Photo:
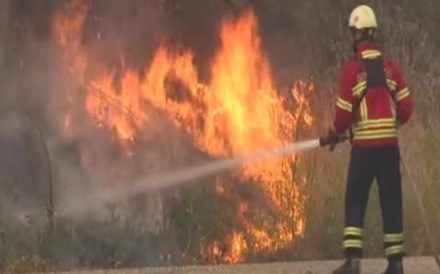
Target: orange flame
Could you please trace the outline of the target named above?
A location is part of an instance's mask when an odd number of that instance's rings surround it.
[[[241,259],[243,254],[247,251],[247,244],[242,234],[236,233],[234,232],[231,237],[230,244],[229,253],[222,259],[226,262],[231,263],[236,263],[240,262]]]
[[[53,20],[52,28],[56,41],[64,50],[65,55],[64,57],[68,64],[70,65],[69,70],[70,73],[82,77],[87,66],[87,60],[81,48],[81,39],[85,22],[89,8],[88,9],[87,0],[73,0],[68,2],[65,8],[62,12],[56,14]]]
[[[312,121],[305,99],[300,82],[295,88],[293,93],[297,102],[303,108],[303,114],[297,113],[293,114],[284,108],[282,98],[278,95],[273,83],[270,67],[260,48],[260,41],[257,31],[258,24],[255,15],[249,10],[237,21],[227,21],[222,24],[221,33],[222,46],[216,57],[212,67],[212,80],[210,86],[210,92],[207,96],[207,119],[203,134],[198,140],[199,145],[211,154],[224,156],[278,146],[291,142],[296,129],[292,127],[306,117],[306,124]],[[292,183],[294,179],[291,168],[291,160],[287,157],[245,166],[242,170],[243,177],[261,181],[264,189],[279,211],[281,221],[276,229],[276,233],[272,235],[262,227],[257,227],[249,220],[244,218],[240,221],[246,225],[248,236],[252,237],[254,245],[248,247],[254,251],[273,250],[288,246],[296,235],[303,234],[304,224],[298,221],[303,220],[302,209],[303,197],[296,184]]]
[[[127,71],[123,76],[121,86],[121,93],[117,92],[113,86],[114,74],[104,75],[89,84],[89,91],[86,100],[86,108],[93,116],[97,121],[98,124],[114,129],[121,140],[133,140],[135,136],[136,127],[146,121],[145,115],[141,109],[139,82],[138,76],[132,71]]]
[[[256,34],[256,17],[248,11],[238,22],[228,21],[222,24],[221,37],[222,45],[216,57],[211,70],[212,75],[211,88],[207,102],[210,107],[207,114],[209,122],[205,128],[205,135],[201,143],[208,150],[212,153],[222,155],[250,151],[270,146],[275,146],[281,143],[278,137],[279,131],[279,120],[284,113],[278,113],[276,109],[282,106],[273,86],[268,65],[260,50],[260,42]],[[224,140],[229,141],[226,147]]]
[[[86,109],[98,126],[113,129],[120,140],[133,142],[139,135],[138,127],[148,125],[148,116],[145,105],[151,105],[166,112],[174,119],[176,126],[183,128],[192,135],[196,146],[213,156],[226,156],[280,146],[292,142],[296,136],[296,126],[300,123],[311,125],[313,121],[307,101],[305,92],[313,90],[313,84],[299,82],[292,88],[292,95],[298,108],[292,113],[285,106],[285,102],[276,89],[270,65],[261,48],[261,40],[258,33],[258,23],[255,15],[250,9],[237,20],[224,20],[220,30],[221,45],[211,66],[211,79],[208,85],[200,82],[191,51],[173,52],[163,45],[157,50],[151,63],[145,70],[143,78],[136,71],[127,69],[123,72],[119,89],[113,86],[116,74],[103,72],[95,79],[83,84],[88,90],[86,97]],[[292,170],[293,157],[284,157],[265,161],[261,163],[244,165],[241,170],[242,179],[259,183],[277,212],[277,224],[267,225],[259,224],[245,214],[249,209],[247,203],[242,203],[238,210],[237,219],[246,229],[242,231],[234,231],[230,236],[227,250],[220,249],[221,238],[207,247],[209,251],[206,257],[221,257],[224,262],[236,263],[242,261],[246,253],[281,249],[290,246],[297,236],[303,234],[305,227],[302,205],[305,197],[297,183]],[[69,8],[75,10],[74,15],[65,14],[55,17],[54,30],[58,43],[65,51],[71,71],[82,79],[87,63],[86,55],[81,51],[80,38],[87,10],[84,0],[74,0]],[[219,194],[227,195],[225,188],[218,185],[216,190]]]

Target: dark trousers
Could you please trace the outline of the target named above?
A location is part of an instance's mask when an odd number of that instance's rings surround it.
[[[379,190],[380,202],[383,220],[384,244],[385,255],[390,259],[395,258],[401,258],[403,251],[403,228],[402,205],[402,192],[400,166],[400,154],[398,146],[379,146],[375,147],[352,147],[347,184],[345,202],[345,220],[344,239],[343,246],[345,255],[349,257],[353,256],[362,257],[362,238],[364,217],[371,185],[374,179],[377,181]]]

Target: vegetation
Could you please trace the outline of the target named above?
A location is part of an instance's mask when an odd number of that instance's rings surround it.
[[[58,170],[52,155],[47,155],[51,130],[44,118],[44,109],[31,109],[31,115],[25,115],[27,131],[14,142],[2,137],[0,146],[7,155],[1,158],[0,185],[0,270],[17,273],[78,268],[109,268],[196,263],[216,263],[224,261],[214,255],[202,256],[200,250],[202,246],[242,228],[234,221],[242,199],[246,197],[257,210],[266,207],[255,184],[226,184],[233,194],[227,199],[216,192],[213,178],[164,193],[167,216],[166,228],[157,234],[145,229],[147,220],[142,220],[143,209],[136,212],[135,202],[130,204],[131,214],[120,213],[117,205],[109,205],[107,212],[97,220],[75,220],[58,215],[57,200],[65,190],[60,182],[56,180]],[[399,62],[408,80],[416,105],[414,116],[400,132],[404,194],[406,249],[410,256],[431,254],[431,248],[440,249],[439,243],[431,239],[440,239],[440,207],[437,202],[440,191],[437,157],[440,153],[439,94],[440,85],[439,36],[440,18],[435,14],[440,8],[439,0],[411,0],[389,1],[371,0],[366,2],[376,8],[380,26],[379,40],[385,51]],[[315,121],[313,128],[300,131],[299,140],[325,133],[331,122],[341,66],[351,55],[351,46],[346,26],[348,13],[359,0],[323,1],[256,0],[251,2],[260,18],[263,43],[268,52],[281,87],[291,86],[291,75],[314,78],[315,90],[309,99]],[[345,143],[331,153],[325,150],[316,150],[305,153],[295,167],[296,179],[306,178],[301,186],[306,196],[304,204],[306,227],[304,234],[290,246],[273,252],[250,252],[244,261],[260,261],[339,258],[343,225],[343,205],[349,146]],[[377,188],[372,187],[366,221],[366,257],[382,257],[382,228]],[[15,37],[5,36],[6,31],[1,30],[3,50],[1,58],[4,84],[18,69],[3,64],[17,64],[20,56],[17,52],[24,49],[27,42]],[[11,163],[18,151],[26,151],[27,158],[15,165]],[[33,211],[25,211],[16,205],[32,205]],[[268,209],[263,222],[274,221]],[[424,216],[429,226],[430,239],[424,226]],[[421,213],[416,195],[421,197],[423,208]],[[24,169],[36,171],[30,175],[22,175]],[[30,18],[32,12],[28,10],[22,13]],[[15,103],[14,99],[6,98],[7,102]],[[36,29],[49,27],[40,24]],[[197,5],[197,1],[191,1],[191,5]]]

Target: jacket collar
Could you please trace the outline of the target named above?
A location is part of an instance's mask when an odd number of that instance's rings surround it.
[[[363,42],[359,42],[356,46],[356,54],[357,56],[362,58],[363,52],[367,51],[376,50],[377,52],[378,48],[378,47],[376,43],[375,42],[367,41],[361,41]]]

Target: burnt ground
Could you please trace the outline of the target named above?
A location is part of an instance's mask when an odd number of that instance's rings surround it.
[[[223,266],[204,266],[172,267],[150,268],[130,270],[88,271],[81,271],[67,272],[70,274],[98,274],[102,273],[119,274],[209,274],[227,274],[231,273],[238,274],[328,274],[342,261],[309,261],[307,262],[296,262],[276,263],[254,264],[231,265]],[[432,257],[414,257],[412,258],[405,258],[404,264],[405,266],[405,274],[429,274],[440,273],[440,270]],[[377,274],[382,273],[386,265],[385,259],[365,259],[362,263],[362,274]]]

